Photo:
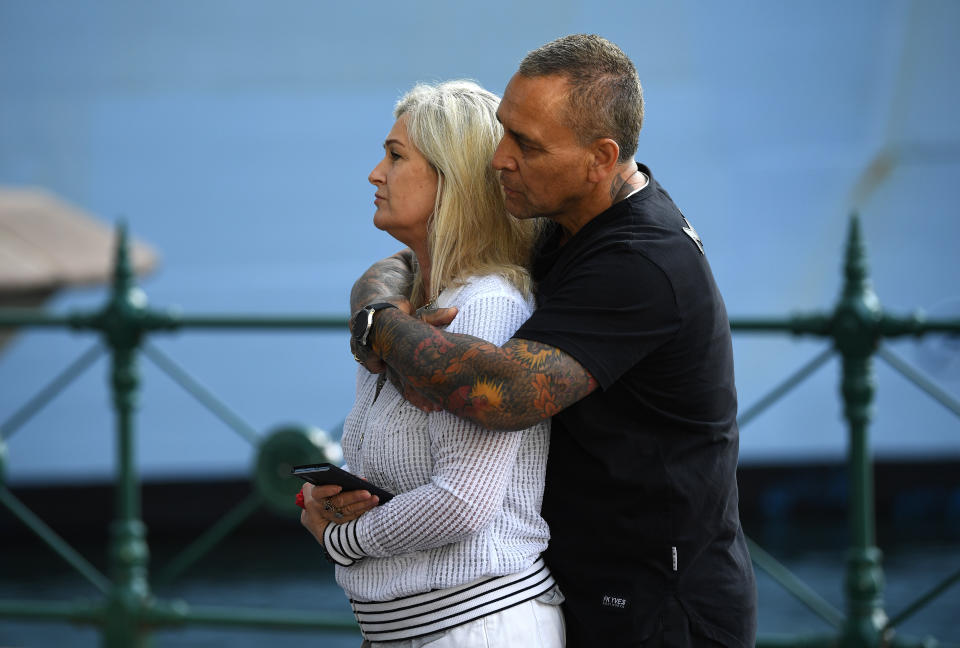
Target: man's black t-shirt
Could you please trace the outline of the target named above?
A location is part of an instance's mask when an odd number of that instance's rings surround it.
[[[651,180],[644,189],[597,216],[562,245],[559,227],[543,240],[533,265],[538,309],[513,337],[547,343],[571,355],[594,376],[601,388],[554,417],[542,513],[552,529],[546,559],[565,595],[569,646],[635,646],[658,634],[666,645],[696,645],[698,636],[730,646],[753,646],[756,627],[756,591],[752,568],[740,525],[735,471],[739,452],[733,362],[728,318],[698,236],[646,167],[639,166]]]

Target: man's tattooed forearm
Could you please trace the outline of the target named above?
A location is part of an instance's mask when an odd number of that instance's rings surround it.
[[[380,261],[369,268],[355,283],[351,291],[350,300],[350,312],[354,313],[365,305],[391,297],[402,296],[408,299],[412,288],[413,276],[413,271],[411,263],[412,255],[408,249],[395,255]]]
[[[553,347],[525,340],[512,339],[501,348],[475,337],[446,333],[392,309],[379,314],[374,337],[374,350],[416,390],[448,411],[492,429],[522,429],[550,417],[593,391],[597,385],[591,375],[570,356]]]

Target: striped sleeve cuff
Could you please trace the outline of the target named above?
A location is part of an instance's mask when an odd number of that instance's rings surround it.
[[[325,528],[323,539],[324,548],[331,560],[338,565],[345,566],[353,565],[358,560],[363,558],[367,555],[363,550],[357,538],[356,520],[343,524],[330,524]]]

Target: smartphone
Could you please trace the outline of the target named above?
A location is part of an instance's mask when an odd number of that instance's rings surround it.
[[[365,490],[379,497],[379,504],[384,504],[395,496],[391,493],[355,475],[328,463],[293,466],[291,474],[315,485],[324,485],[333,484],[341,486],[344,492],[352,490]]]

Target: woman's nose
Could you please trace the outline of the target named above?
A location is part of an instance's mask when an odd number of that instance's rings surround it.
[[[382,171],[383,161],[382,159],[380,163],[379,163],[373,168],[368,176],[368,182],[374,185],[379,185],[384,183],[384,175]]]

